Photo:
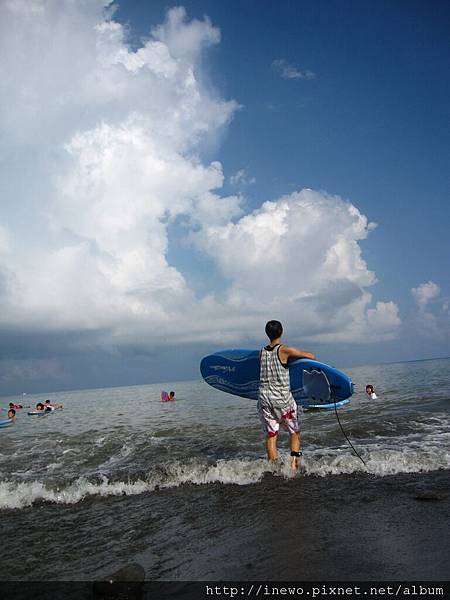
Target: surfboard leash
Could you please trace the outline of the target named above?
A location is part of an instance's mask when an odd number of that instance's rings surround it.
[[[337,409],[336,401],[336,397],[335,393],[334,386],[330,385],[330,389],[332,394],[332,400],[333,398],[335,412],[338,423],[343,434],[348,443],[351,447],[356,455],[366,467],[366,463],[357,451],[348,437],[340,421]]]

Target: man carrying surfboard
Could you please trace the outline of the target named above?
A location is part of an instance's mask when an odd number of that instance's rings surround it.
[[[312,360],[316,358],[314,354],[292,347],[286,346],[281,343],[283,328],[279,321],[273,320],[266,323],[265,331],[270,341],[269,345],[265,346],[260,353],[260,384],[258,398],[258,410],[264,429],[267,434],[266,443],[267,454],[270,461],[276,461],[278,457],[277,440],[280,425],[287,429],[290,435],[291,465],[293,469],[298,469],[298,458],[300,454],[300,434],[297,416],[297,405],[291,393],[288,364],[289,358],[307,358]]]

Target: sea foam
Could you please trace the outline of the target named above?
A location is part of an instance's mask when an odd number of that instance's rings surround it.
[[[92,479],[81,477],[59,487],[49,487],[42,481],[0,481],[0,509],[18,509],[28,507],[39,502],[47,502],[59,504],[75,504],[93,496],[104,497],[109,496],[136,495],[184,485],[204,485],[220,483],[226,485],[250,485],[258,483],[266,475],[285,478],[308,476],[321,477],[357,473],[368,473],[379,476],[407,473],[423,472],[450,468],[450,453],[442,448],[429,448],[425,451],[418,449],[388,449],[374,445],[372,447],[358,449],[366,462],[365,466],[351,451],[344,448],[326,452],[322,449],[312,450],[300,459],[300,470],[296,474],[290,468],[288,455],[282,455],[277,464],[273,465],[263,458],[219,460],[214,464],[209,464],[196,460],[185,463],[176,462],[167,464],[133,481],[113,481],[105,476]]]

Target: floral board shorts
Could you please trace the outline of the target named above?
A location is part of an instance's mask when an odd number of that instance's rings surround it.
[[[281,408],[270,404],[266,402],[258,402],[258,412],[265,432],[271,437],[278,435],[280,425],[282,426],[291,434],[299,432],[299,425],[297,415],[297,405],[294,400],[292,405],[287,407]]]

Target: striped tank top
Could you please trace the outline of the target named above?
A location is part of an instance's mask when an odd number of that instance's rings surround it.
[[[281,363],[279,356],[279,351],[281,343],[273,347],[267,346],[262,349],[260,355],[260,374],[259,403],[265,405],[277,407],[283,409],[290,408],[295,401],[291,393],[290,386],[289,369]]]

